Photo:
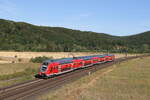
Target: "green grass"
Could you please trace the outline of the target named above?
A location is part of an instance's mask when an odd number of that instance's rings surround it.
[[[14,63],[10,64],[0,64],[0,88],[3,87],[7,86],[21,82],[29,80],[34,79],[34,74],[36,74],[38,70],[39,66],[39,64],[37,63]]]
[[[150,57],[146,57],[148,58],[140,58],[124,62],[119,64],[113,65],[114,66],[95,72],[97,73],[92,74],[89,76],[84,77],[70,84],[68,84],[57,90],[51,92],[45,96],[40,97],[39,100],[150,100]]]

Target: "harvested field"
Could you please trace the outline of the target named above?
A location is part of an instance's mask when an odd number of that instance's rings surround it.
[[[81,56],[94,55],[99,54],[103,54],[105,53],[97,52],[9,52],[1,51],[0,54],[0,63],[3,63],[3,61],[5,61],[4,63],[7,62],[8,60],[8,63],[14,62],[17,63],[24,62],[22,63],[27,62],[31,59],[32,58],[33,58],[41,56],[51,57],[55,59],[57,58],[61,58],[72,57],[72,55],[77,56]],[[115,54],[116,55],[116,59],[117,58],[125,57],[125,54]],[[128,54],[128,56],[135,56],[135,54]],[[21,59],[20,61],[18,60]]]

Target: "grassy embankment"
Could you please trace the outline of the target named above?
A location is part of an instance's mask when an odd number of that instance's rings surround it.
[[[7,86],[21,82],[32,79],[34,79],[34,73],[36,73],[39,66],[39,64],[37,63],[12,63],[10,64],[0,64],[0,88],[3,87]]]
[[[41,100],[150,100],[150,57],[146,57],[148,58],[139,58],[117,64],[105,69],[103,69],[94,73],[89,76],[84,77],[70,84],[68,84],[57,90],[51,92],[45,96],[38,98]]]

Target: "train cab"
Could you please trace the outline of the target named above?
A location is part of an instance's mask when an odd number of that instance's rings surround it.
[[[47,77],[48,74],[50,74],[49,68],[50,68],[52,61],[53,60],[47,60],[45,61],[44,61],[40,67],[38,75],[40,76],[38,77]]]

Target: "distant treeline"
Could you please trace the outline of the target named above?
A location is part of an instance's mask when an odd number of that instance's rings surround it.
[[[7,20],[0,19],[0,50],[4,50],[23,51],[42,51],[49,52],[53,51],[58,52],[68,52],[72,51],[76,52],[81,51],[79,52],[86,51],[91,51],[112,52],[128,52],[141,53],[150,52],[150,31],[135,35],[129,36],[121,36],[123,37],[116,36],[112,36],[107,34],[101,33],[97,33],[93,32],[83,31],[68,29],[60,27],[51,27],[37,26],[22,22],[15,22]]]

